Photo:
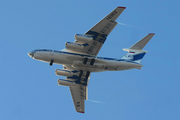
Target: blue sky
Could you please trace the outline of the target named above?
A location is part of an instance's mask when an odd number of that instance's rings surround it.
[[[180,0],[96,0],[86,1],[48,0],[0,0],[0,56],[0,120],[57,120],[61,119],[65,120],[78,119],[96,120],[101,119],[136,120],[180,120],[180,81],[179,76],[180,62],[180,36],[180,13]],[[64,77],[55,75],[55,69],[63,67],[60,65],[54,65],[50,68],[49,64],[34,60],[26,54],[34,49],[45,48],[59,50],[65,48],[65,42],[74,42],[74,34],[83,34],[93,26],[110,12],[118,6],[122,6],[126,8],[117,21],[126,25],[118,24],[108,37],[98,56],[118,58],[127,53],[121,50],[129,47],[149,33],[156,33],[152,39],[144,49],[149,51],[141,62],[145,66],[140,70],[135,69],[126,71],[93,73],[91,76],[89,86],[89,98],[91,101],[85,101],[85,114],[80,114],[75,111],[70,92],[68,87],[57,86],[57,79]],[[93,100],[102,102],[100,103],[93,102]]]

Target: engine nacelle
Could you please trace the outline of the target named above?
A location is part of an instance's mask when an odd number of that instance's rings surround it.
[[[93,42],[93,38],[90,36],[89,36],[82,34],[75,34],[75,40],[80,42],[91,43]]]
[[[65,76],[71,76],[79,74],[79,71],[75,70],[71,71],[62,69],[56,69],[55,72],[56,75]]]
[[[86,44],[80,44],[73,42],[66,42],[65,46],[66,46],[67,49],[70,49],[81,50],[85,47],[89,45],[90,44],[84,43]]]
[[[75,82],[68,79],[58,79],[57,83],[59,84],[57,85],[68,86],[74,86],[75,84]]]

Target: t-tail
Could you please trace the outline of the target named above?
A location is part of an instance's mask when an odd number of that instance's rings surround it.
[[[120,59],[123,59],[129,61],[135,62],[137,63],[141,63],[141,61],[144,56],[147,52],[148,51],[142,50],[145,46],[155,34],[156,33],[151,33],[149,34],[143,38],[139,41],[129,48],[124,49],[122,50],[127,51],[129,52]]]

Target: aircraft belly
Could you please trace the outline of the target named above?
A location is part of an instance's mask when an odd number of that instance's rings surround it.
[[[54,63],[59,64],[68,64],[72,65],[73,63],[73,61],[82,60],[83,62],[83,58],[72,55],[62,54],[57,54],[58,55],[54,55],[52,58],[54,61]]]

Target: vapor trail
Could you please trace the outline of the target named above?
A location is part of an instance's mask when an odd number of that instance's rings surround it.
[[[98,101],[94,100],[90,100],[90,99],[87,101],[98,103],[105,104],[105,102]]]
[[[123,23],[117,22],[118,24],[130,27],[136,28],[141,29],[139,28],[134,26],[128,25]]]

